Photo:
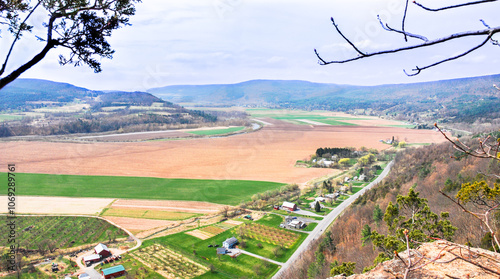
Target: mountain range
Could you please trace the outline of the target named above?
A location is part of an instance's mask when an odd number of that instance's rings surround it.
[[[234,106],[313,109],[337,110],[351,112],[355,110],[373,110],[383,113],[403,114],[407,115],[424,112],[440,117],[444,115],[448,118],[469,121],[479,116],[494,118],[499,118],[500,92],[494,85],[500,83],[500,75],[485,76],[417,83],[370,86],[343,85],[294,80],[254,80],[233,84],[189,85],[175,85],[149,89],[145,92],[108,92],[91,90],[69,84],[35,79],[19,79],[2,89],[0,96],[0,109],[18,109],[37,102],[70,102],[75,99],[96,98],[103,100],[116,101],[122,99],[134,103],[149,103],[163,100],[175,103],[189,103],[204,106]]]

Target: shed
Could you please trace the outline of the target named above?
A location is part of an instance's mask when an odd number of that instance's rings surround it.
[[[111,254],[111,253],[108,247],[105,245],[101,243],[99,243],[95,248],[95,253],[99,255],[103,258],[109,257]]]
[[[226,248],[217,248],[217,254],[222,254],[222,255],[226,254],[227,251]]]
[[[104,278],[105,279],[115,278],[121,276],[125,274],[125,267],[124,269],[123,265],[118,265],[116,266],[115,266],[108,268],[102,270],[102,274]]]
[[[289,209],[287,210],[293,211],[297,210],[297,205],[293,203],[287,202],[283,202],[282,208],[285,209]]]
[[[101,258],[100,257],[100,256],[96,254],[94,254],[87,256],[83,257],[83,261],[86,266],[90,265],[96,262],[99,262]]]
[[[238,242],[238,241],[235,237],[231,237],[231,238],[226,239],[222,244],[224,248],[229,249],[234,247]]]

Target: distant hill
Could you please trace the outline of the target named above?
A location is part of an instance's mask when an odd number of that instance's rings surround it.
[[[443,115],[448,118],[466,121],[471,121],[479,116],[499,118],[497,111],[500,104],[500,93],[492,84],[500,84],[500,75],[487,76],[408,84],[395,84],[372,86],[341,85],[292,80],[255,80],[234,84],[204,85],[176,85],[150,89],[149,92],[163,99],[174,102],[188,102],[203,105],[226,105],[263,106],[285,108],[318,109],[348,111],[369,109],[384,113],[405,114],[411,114],[423,112],[429,112],[439,117]]]
[[[134,105],[150,105],[154,102],[159,102],[166,103],[162,99],[145,92],[127,92],[115,91],[107,92],[91,90],[69,84],[37,79],[17,79],[0,91],[0,110],[11,109],[27,109],[36,108],[48,103],[59,105],[63,105],[66,103],[73,102],[77,99],[92,105],[109,105],[115,103]]]

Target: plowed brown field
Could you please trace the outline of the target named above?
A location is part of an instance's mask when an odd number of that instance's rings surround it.
[[[256,132],[220,138],[206,138],[176,141],[130,143],[84,143],[26,142],[0,142],[1,161],[4,166],[8,163],[16,163],[17,172],[93,175],[145,176],[171,178],[214,179],[235,179],[272,181],[290,183],[303,183],[313,178],[334,172],[330,169],[310,168],[300,168],[294,167],[296,160],[305,159],[320,147],[343,147],[347,146],[358,147],[365,146],[371,148],[384,149],[389,146],[378,141],[395,137],[410,143],[428,142],[432,143],[441,142],[445,140],[439,133],[429,130],[418,130],[398,128],[357,126],[329,126],[295,125],[272,119],[265,118],[265,122],[273,123]]]

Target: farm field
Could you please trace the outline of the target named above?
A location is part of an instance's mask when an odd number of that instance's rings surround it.
[[[338,112],[316,111],[290,110],[282,109],[246,109],[246,111],[254,117],[265,117],[279,120],[283,120],[295,124],[306,124],[319,123],[328,125],[341,126],[377,126],[390,127],[411,128],[415,125],[410,125],[403,122],[391,120],[387,120],[371,116],[359,116]]]
[[[446,141],[439,133],[429,130],[420,130],[391,127],[359,126],[297,125],[270,118],[261,118],[270,124],[255,132],[219,138],[204,138],[175,141],[160,141],[132,143],[124,142],[116,143],[106,142],[90,143],[36,142],[0,142],[0,152],[2,156],[1,162],[14,162],[21,167],[20,171],[27,173],[40,173],[86,175],[100,175],[173,178],[230,180],[252,180],[302,184],[313,178],[335,174],[338,170],[315,168],[294,168],[296,160],[306,159],[320,146],[342,147],[349,146],[359,148],[363,146],[370,148],[385,149],[389,147],[379,141],[395,137],[410,143],[433,143]],[[375,126],[387,120],[381,120],[355,120],[359,121],[372,121]],[[212,195],[212,191],[205,194]]]
[[[219,135],[231,133],[240,131],[246,128],[243,126],[239,126],[241,127],[231,127],[223,129],[217,129],[201,130],[191,131],[187,133],[189,133],[197,135]]]
[[[233,205],[237,205],[242,201],[249,200],[253,194],[281,187],[281,183],[257,181],[225,180],[170,179],[159,178],[137,177],[63,175],[16,173],[16,183],[23,186],[18,188],[17,195],[44,196],[87,197],[143,199],[153,199],[199,201],[203,201]],[[7,173],[0,173],[0,179],[7,180]]]
[[[156,272],[167,278],[191,278],[202,275],[207,272],[209,268],[163,246],[159,244],[154,244],[144,248],[140,248],[131,253],[131,255],[145,265],[152,269],[156,270]]]
[[[267,262],[263,265],[263,260],[259,259],[243,254],[234,259],[226,255],[221,256],[219,260],[216,254],[216,249],[207,245],[220,244],[226,239],[235,236],[232,228],[211,238],[203,240],[185,233],[179,233],[159,238],[152,240],[148,240],[144,242],[145,247],[158,243],[185,256],[190,254],[190,258],[195,256],[193,250],[196,251],[196,260],[207,266],[211,264],[215,267],[215,273],[208,272],[198,278],[238,278],[242,277],[253,278],[269,278],[278,268],[278,266]],[[258,266],[258,272],[261,274],[255,274],[256,266]]]
[[[47,241],[53,241],[53,248],[66,248],[95,243],[109,241],[108,236],[106,232],[109,231],[111,236],[118,238],[127,237],[128,234],[114,226],[103,220],[95,218],[77,217],[42,216],[38,217],[28,216],[17,216],[16,223],[17,241],[21,247],[28,249],[39,249],[38,245],[42,242]],[[8,234],[9,227],[3,225],[0,229],[0,246],[8,246]],[[7,223],[7,216],[0,216],[0,222]]]
[[[99,198],[81,198],[59,197],[22,196],[16,196],[17,201],[16,206],[16,213],[48,214],[74,214],[78,215],[82,214],[89,215],[97,215],[107,206],[113,201],[113,199]],[[7,204],[8,200],[6,196],[0,196],[0,213],[7,213],[8,209],[8,205]]]
[[[103,216],[129,217],[134,218],[152,219],[165,220],[172,220],[172,221],[189,219],[190,218],[202,216],[202,214],[181,212],[166,211],[154,210],[134,209],[112,208],[108,208],[100,215]]]

